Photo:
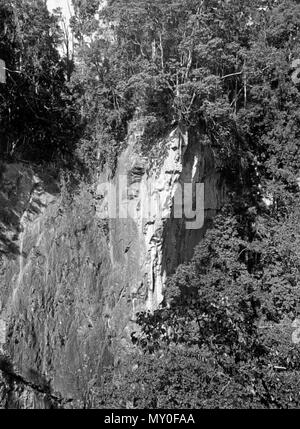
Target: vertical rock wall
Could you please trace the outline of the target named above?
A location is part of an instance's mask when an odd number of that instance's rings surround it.
[[[179,129],[175,130],[155,148],[155,153],[151,155],[152,161],[150,165],[146,156],[141,156],[141,130],[137,127],[132,126],[129,136],[127,148],[120,157],[114,184],[117,191],[122,187],[120,183],[126,180],[129,187],[127,199],[128,207],[128,219],[115,219],[110,221],[110,241],[112,265],[115,269],[110,284],[126,284],[127,298],[133,307],[126,309],[133,314],[139,309],[155,310],[162,303],[167,276],[175,271],[176,267],[192,257],[194,248],[203,237],[213,218],[224,202],[226,195],[225,186],[217,169],[215,157],[210,145],[199,137],[191,136]],[[196,183],[204,183],[204,223],[200,229],[189,229],[187,225],[188,220],[184,216],[180,219],[174,218],[174,206],[178,188],[184,189],[184,184],[193,184],[193,204],[196,205]],[[98,188],[98,194],[103,189],[102,184]],[[149,216],[149,207],[152,203],[152,211]],[[102,215],[103,202],[99,208]],[[117,201],[120,197],[120,192],[117,192]],[[160,208],[156,209],[157,200]]]
[[[104,175],[96,185],[98,197],[94,200],[89,193],[82,191],[69,208],[63,210],[55,178],[39,170],[21,165],[7,165],[1,173],[0,210],[0,364],[10,395],[6,406],[34,408],[88,405],[87,393],[91,386],[100,382],[104,366],[122,359],[122,355],[130,346],[130,336],[135,327],[135,313],[144,309],[154,310],[162,303],[167,275],[173,272],[179,264],[191,258],[194,247],[201,239],[225,197],[225,188],[216,167],[213,151],[205,141],[176,129],[146,155],[142,145],[143,129],[133,122],[130,128],[126,150],[120,156],[115,177],[110,183],[120,189],[128,181],[129,189],[123,196],[129,207],[129,217],[110,219],[107,225],[102,219],[108,195],[103,192]],[[186,229],[186,219],[174,219],[174,198],[180,183],[205,183],[205,221],[203,227],[197,230]],[[160,209],[149,213],[149,201],[160,201]],[[10,359],[9,369],[3,360],[3,355]]]

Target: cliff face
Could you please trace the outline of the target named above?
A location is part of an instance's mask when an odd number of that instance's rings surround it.
[[[197,137],[191,137],[177,128],[149,155],[141,156],[140,139],[142,132],[134,123],[130,130],[127,148],[120,157],[114,182],[118,200],[122,191],[120,183],[126,180],[128,184],[128,219],[110,220],[110,239],[111,257],[114,274],[109,284],[125,284],[126,292],[131,291],[132,315],[139,309],[145,309],[154,310],[161,304],[167,275],[173,273],[178,265],[192,258],[194,247],[203,237],[213,218],[224,202],[225,196],[225,187],[217,170],[212,149]],[[196,183],[204,185],[204,224],[200,228],[192,229],[187,224],[188,220],[181,218],[174,218],[174,211],[178,211],[179,201],[177,197],[178,188],[183,190],[182,203],[184,199],[184,184],[193,184],[193,194],[191,198],[194,206],[199,205],[195,195]],[[102,194],[103,187],[100,183],[98,194]],[[184,212],[184,208],[179,206],[179,211]],[[100,209],[102,215],[103,202]],[[153,162],[148,162],[149,157]]]
[[[122,354],[130,345],[130,335],[135,326],[135,313],[141,310],[154,310],[162,303],[166,278],[181,262],[190,259],[195,245],[200,241],[215,214],[224,201],[225,191],[215,164],[214,155],[208,144],[177,129],[146,155],[141,144],[142,129],[135,123],[130,128],[126,150],[120,155],[116,174],[110,184],[122,193],[124,182],[128,181],[128,192],[122,196],[122,205],[126,200],[129,214],[122,219],[117,216],[107,222],[102,220],[109,196],[111,201],[112,193],[105,188],[105,175],[101,176],[92,194],[82,189],[71,205],[63,201],[54,177],[23,165],[7,165],[1,175],[0,249],[1,255],[0,290],[0,356],[6,356],[9,361],[0,362],[4,379],[3,404],[8,407],[43,408],[53,406],[75,407],[88,400],[87,393],[92,385],[99,382],[104,366],[122,359]],[[186,229],[186,220],[172,217],[181,208],[177,190],[185,183],[204,183],[205,222],[201,229]],[[159,210],[149,210],[149,201],[159,201]],[[192,196],[196,204],[195,190]],[[117,212],[121,208],[117,202]]]

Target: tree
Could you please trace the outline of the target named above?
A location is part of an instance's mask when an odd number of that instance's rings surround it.
[[[122,64],[126,63],[131,91],[128,101],[139,107],[139,98],[133,97],[142,87],[143,115],[152,114],[147,80],[162,90],[173,114],[165,120],[187,125],[190,133],[197,131],[202,138],[206,137],[214,149],[224,177],[232,192],[228,205],[214,222],[214,226],[196,249],[192,261],[179,267],[167,282],[165,306],[152,314],[140,314],[138,320],[141,332],[132,337],[137,350],[135,358],[130,357],[128,365],[109,376],[103,392],[98,392],[100,403],[115,406],[153,408],[295,408],[299,406],[299,346],[292,341],[294,321],[299,315],[299,215],[300,211],[298,121],[299,89],[291,77],[292,61],[299,56],[299,4],[294,1],[271,2],[255,1],[246,4],[242,1],[222,2],[192,2],[188,11],[180,9],[181,2],[153,2],[149,5],[132,1],[126,15],[124,2],[110,2],[108,11],[116,17],[115,25],[122,45]],[[172,22],[178,31],[171,44]],[[185,31],[178,24],[179,17]]]
[[[48,160],[59,157],[61,153],[67,154],[72,152],[70,145],[71,140],[76,138],[74,131],[76,113],[71,105],[70,92],[66,85],[64,65],[57,50],[61,41],[61,32],[56,18],[50,14],[44,1],[40,0],[22,1],[7,3],[1,2],[1,36],[0,55],[7,63],[7,84],[0,87],[2,101],[0,113],[1,129],[1,153],[10,158],[29,159],[35,161]]]

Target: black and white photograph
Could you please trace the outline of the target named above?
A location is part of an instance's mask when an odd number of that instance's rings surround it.
[[[99,424],[139,427],[143,424],[170,424],[199,425],[200,410],[300,410],[300,0],[0,0],[0,410],[100,410]]]

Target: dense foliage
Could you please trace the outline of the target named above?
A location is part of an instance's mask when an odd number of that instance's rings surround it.
[[[57,17],[49,13],[46,4],[43,0],[21,0],[8,2],[0,0],[0,58],[5,61],[7,79],[5,84],[0,84],[0,95],[1,99],[0,114],[0,154],[7,159],[20,159],[38,162],[66,158],[70,159],[80,127],[77,126],[77,113],[73,107],[71,92],[67,85],[65,61],[61,57],[58,50],[61,40],[62,34]]]

